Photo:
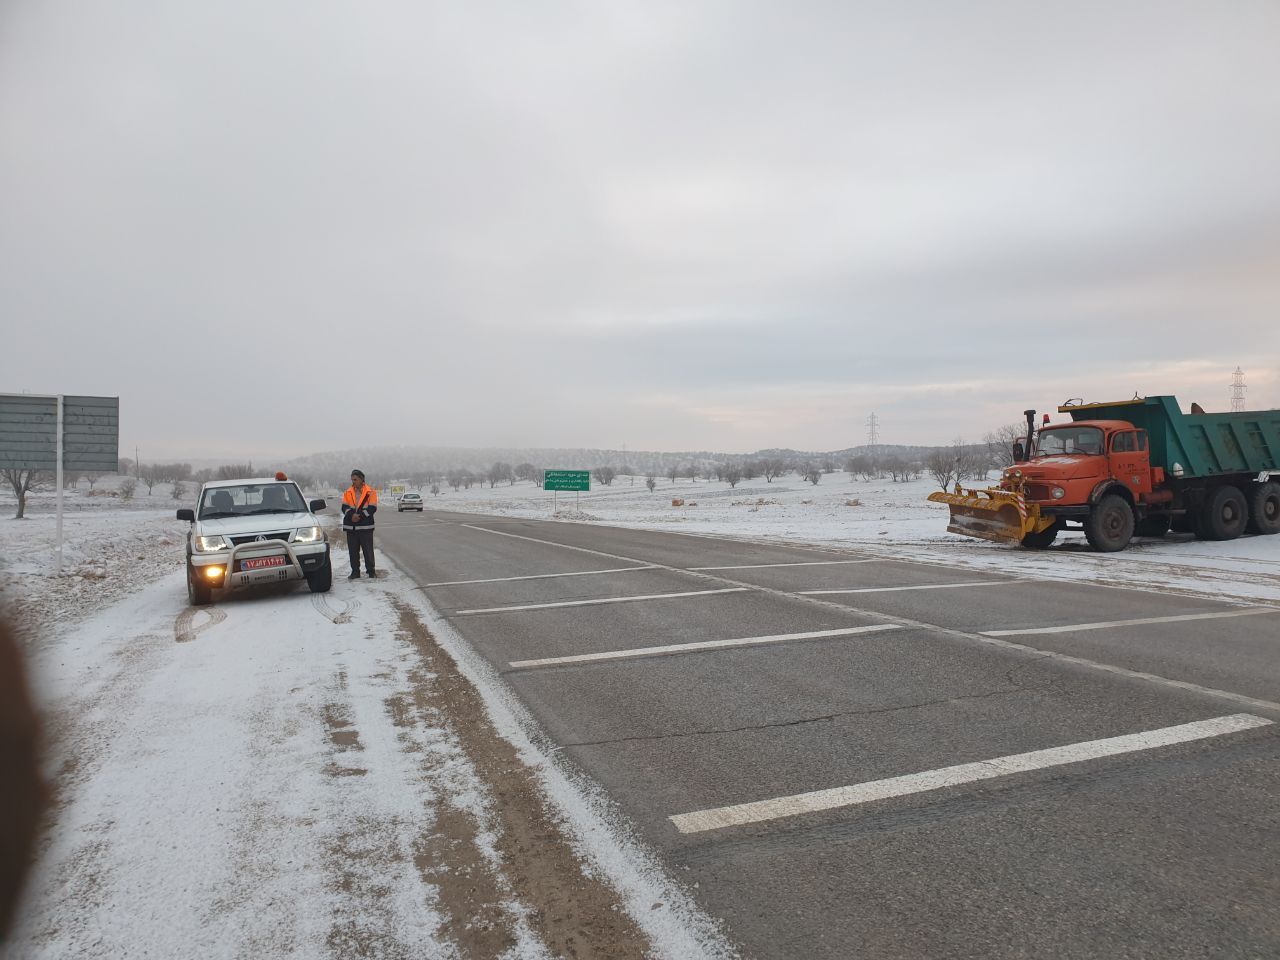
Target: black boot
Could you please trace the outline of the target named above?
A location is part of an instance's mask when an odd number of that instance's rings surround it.
[[[358,571],[354,571],[346,578],[349,580],[359,579],[361,575]]]

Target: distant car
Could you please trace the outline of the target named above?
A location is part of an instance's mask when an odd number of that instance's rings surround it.
[[[325,508],[325,500],[307,501],[296,482],[274,478],[215,481],[203,485],[196,509],[177,510],[177,519],[191,522],[186,549],[187,585],[191,605],[209,604],[214,589],[235,589],[259,583],[305,579],[311,592],[327,592],[331,587],[332,571],[328,538],[314,513]]]
[[[424,503],[420,494],[416,493],[405,493],[400,498],[397,509],[399,513],[408,510],[416,510],[421,513],[424,508]]]

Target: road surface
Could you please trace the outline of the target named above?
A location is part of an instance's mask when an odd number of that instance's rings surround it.
[[[606,789],[643,838],[748,955],[758,957],[1280,957],[1280,609],[1112,586],[1017,579],[1019,552],[1010,550],[1007,576],[873,555],[625,529],[428,511],[423,514],[382,514],[378,543],[417,583],[458,632],[500,672],[567,758]]]

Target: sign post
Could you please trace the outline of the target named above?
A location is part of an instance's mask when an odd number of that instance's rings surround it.
[[[0,394],[0,468],[54,473],[57,488],[56,503],[57,572],[61,574],[63,557],[63,504],[64,469],[86,472],[114,473],[118,468],[119,397],[16,394]]]
[[[581,503],[577,498],[578,491],[590,491],[590,473],[586,470],[544,470],[543,490],[553,490],[553,512],[558,506],[558,491],[575,491],[575,504]]]

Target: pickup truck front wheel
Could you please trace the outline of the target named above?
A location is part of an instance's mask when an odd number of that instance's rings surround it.
[[[187,586],[190,605],[199,606],[210,604],[212,597],[212,588],[201,580],[197,569],[188,560],[187,567]]]
[[[328,592],[332,585],[332,566],[330,557],[326,555],[324,564],[316,570],[305,575],[310,592],[315,593],[321,593]]]
[[[1098,552],[1116,552],[1124,549],[1131,541],[1135,528],[1135,519],[1133,511],[1128,502],[1122,497],[1116,494],[1106,494],[1097,503],[1083,525],[1088,542]]]

